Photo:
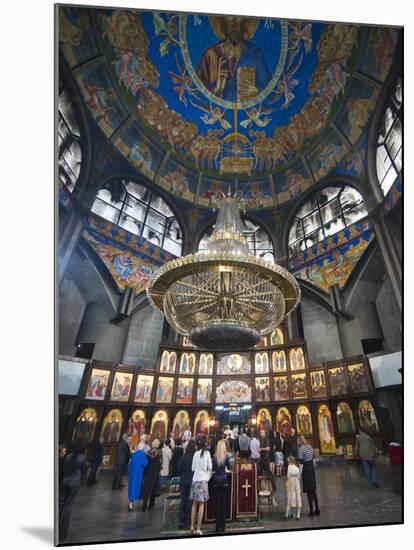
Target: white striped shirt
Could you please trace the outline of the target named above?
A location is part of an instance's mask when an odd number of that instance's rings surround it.
[[[298,452],[298,460],[305,462],[307,462],[313,460],[314,456],[313,449],[311,445],[310,444],[306,444],[299,447]]]

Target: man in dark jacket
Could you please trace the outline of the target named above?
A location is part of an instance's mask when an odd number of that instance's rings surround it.
[[[91,486],[97,483],[96,477],[99,466],[102,464],[103,446],[102,447],[103,441],[103,437],[100,437],[97,442],[92,454],[90,463],[91,465],[91,469],[88,478],[87,482],[87,486]]]
[[[124,434],[117,447],[116,457],[116,461],[114,469],[114,477],[112,486],[112,490],[121,489],[126,486],[122,482],[122,477],[124,473],[130,458],[130,451],[128,442],[129,438],[127,434]]]
[[[297,437],[293,428],[291,431],[291,435],[286,437],[284,441],[283,447],[283,451],[285,466],[287,466],[287,460],[289,456],[293,456],[293,457],[297,458],[298,454]]]

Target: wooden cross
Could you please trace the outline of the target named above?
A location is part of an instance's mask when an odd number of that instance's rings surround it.
[[[242,487],[244,490],[245,488],[245,497],[248,497],[248,491],[250,487],[251,489],[252,485],[249,484],[247,479],[246,478],[244,486],[243,484]]]

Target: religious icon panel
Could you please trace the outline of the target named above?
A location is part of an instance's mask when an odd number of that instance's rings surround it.
[[[177,387],[176,402],[180,404],[188,404],[192,402],[193,387],[194,383],[194,378],[189,378],[179,377]]]
[[[267,352],[261,352],[263,353],[257,352],[259,353],[255,353],[255,373],[257,374],[261,374],[268,373],[269,371],[269,361]]]
[[[97,421],[97,414],[95,408],[85,408],[81,413],[77,419],[75,428],[72,436],[73,441],[78,440],[82,441],[84,444],[88,444],[92,442],[95,429]]]
[[[257,422],[257,429],[260,430],[265,430],[266,434],[268,435],[272,427],[272,422],[271,415],[268,409],[264,408],[263,408],[258,411],[256,422]]]
[[[132,374],[120,372],[116,372],[113,383],[112,388],[110,399],[114,401],[128,401],[132,382]]]
[[[362,400],[359,404],[358,410],[358,414],[360,422],[361,427],[364,431],[369,432],[375,432],[379,431],[379,428],[376,416],[375,411],[370,401],[366,400]]]
[[[185,347],[194,348],[193,344],[192,344],[187,336],[184,336],[182,342],[183,347]]]
[[[190,421],[189,416],[187,411],[182,410],[177,413],[173,422],[173,427],[174,439],[180,439],[184,432],[190,428]]]
[[[165,439],[167,434],[168,420],[168,416],[167,412],[163,410],[159,410],[154,414],[151,425],[151,429],[150,433],[152,438]]]
[[[141,438],[141,437],[145,432],[145,428],[146,418],[145,413],[142,409],[138,409],[133,412],[128,422],[127,434],[131,437],[131,441],[130,446],[132,450],[136,449]]]
[[[336,368],[332,368],[328,370],[328,374],[331,391],[332,396],[336,396],[343,395],[347,393],[347,386],[343,367],[338,367]]]
[[[243,381],[239,380],[229,380],[221,383],[216,389],[216,403],[241,403],[248,402],[252,401],[252,391],[250,385]]]
[[[171,403],[172,399],[172,395],[173,389],[174,378],[170,377],[159,377],[158,382],[156,395],[155,399],[157,403]]]
[[[123,421],[122,412],[118,409],[113,409],[108,412],[103,422],[101,433],[101,437],[103,438],[104,445],[105,444],[117,443],[119,440]]]
[[[312,425],[312,420],[311,415],[307,406],[302,405],[298,407],[296,414],[296,421],[297,431],[298,435],[310,436],[313,432]]]
[[[261,337],[258,343],[259,344],[256,344],[255,348],[262,348],[267,347],[267,337]]]
[[[270,345],[273,346],[283,345],[284,343],[284,339],[283,332],[280,328],[276,328],[274,332],[270,335]]]
[[[211,403],[212,397],[212,378],[199,378],[197,384],[197,404],[204,404]]]
[[[207,354],[203,353],[200,356],[198,370],[199,375],[210,375],[210,377],[213,373],[213,365],[214,361],[212,352]]]
[[[135,402],[146,403],[151,403],[151,398],[152,390],[154,382],[154,376],[149,375],[139,374],[137,380],[134,399]]]
[[[319,407],[318,412],[318,422],[320,445],[322,453],[327,453],[336,454],[336,445],[332,420],[331,414],[329,408],[324,404]]]
[[[337,406],[337,413],[336,411],[337,416],[338,428],[340,433],[355,433],[355,425],[353,416],[352,411],[349,405],[345,402],[340,402]]]
[[[293,371],[300,370],[304,370],[305,368],[305,364],[303,350],[302,348],[294,348],[289,351],[290,369]]]
[[[310,373],[310,377],[312,392],[313,397],[326,397],[327,393],[326,385],[325,372],[322,370],[318,371],[313,371]]]
[[[188,353],[186,352],[181,355],[180,364],[180,370],[179,368],[180,373],[185,374],[194,374],[195,372],[195,354],[193,353]]]
[[[271,401],[270,390],[270,381],[269,377],[256,377],[255,379],[256,401]]]
[[[273,380],[274,392],[274,401],[280,401],[289,400],[289,395],[288,376],[275,376]]]
[[[364,365],[361,362],[360,364],[350,365],[347,366],[348,373],[350,378],[351,388],[354,393],[365,392],[369,391],[368,382],[366,373]]]
[[[209,415],[207,411],[206,410],[202,410],[197,412],[197,414],[195,418],[194,425],[194,434],[196,437],[202,435],[207,436],[209,433]]]
[[[285,372],[287,369],[287,367],[285,351],[281,350],[282,351],[274,351],[272,354],[272,362],[273,372],[277,373],[278,372]]]
[[[307,378],[305,373],[291,375],[291,380],[292,394],[294,399],[303,399],[308,397]]]
[[[286,407],[282,407],[278,409],[276,417],[276,427],[280,434],[285,436],[287,435],[291,435],[292,425],[291,420],[291,416],[289,411]]]
[[[217,374],[220,375],[243,374],[250,374],[251,372],[250,356],[247,354],[227,354],[219,356],[217,366]]]
[[[100,400],[104,400],[109,378],[110,371],[98,369],[92,369],[92,370],[89,382],[86,393],[85,398],[89,399]]]
[[[160,372],[165,373],[169,373],[171,374],[176,372],[177,352],[173,351],[164,350],[162,356],[160,366]]]

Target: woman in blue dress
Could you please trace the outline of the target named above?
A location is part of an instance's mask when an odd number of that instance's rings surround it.
[[[128,489],[128,496],[129,502],[128,507],[128,511],[133,511],[133,502],[141,498],[141,493],[143,481],[143,477],[144,469],[148,462],[146,453],[143,449],[138,447],[138,449],[133,453],[131,458],[130,465]]]

